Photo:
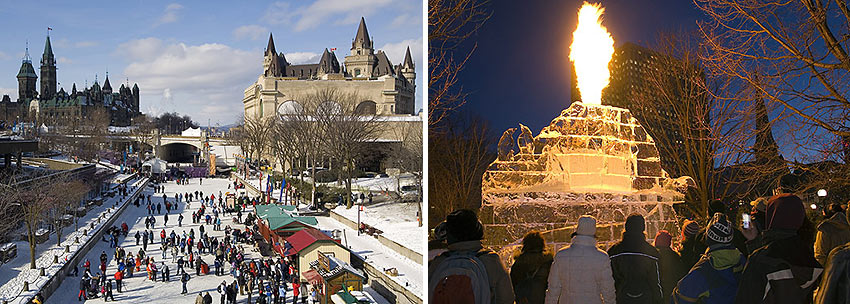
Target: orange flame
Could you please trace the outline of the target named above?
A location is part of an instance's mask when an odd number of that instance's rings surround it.
[[[576,71],[578,89],[582,96],[583,102],[587,104],[601,104],[601,92],[609,83],[610,73],[608,69],[608,64],[614,52],[614,41],[611,35],[601,23],[601,16],[604,11],[600,4],[591,4],[585,1],[578,13],[578,24],[576,29],[573,33],[573,39],[570,49],[570,59]]]

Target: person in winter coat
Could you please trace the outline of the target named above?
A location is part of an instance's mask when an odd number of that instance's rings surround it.
[[[524,236],[522,243],[523,245],[521,251],[514,259],[510,274],[517,303],[543,303],[545,299],[549,269],[553,261],[553,255],[549,252],[545,252],[544,240],[539,231],[531,231]]]
[[[490,250],[483,248],[481,241],[484,233],[483,226],[479,221],[474,211],[466,209],[455,210],[447,216],[445,221],[439,224],[435,229],[439,238],[445,239],[448,245],[448,251],[433,259],[429,266],[429,290],[432,300],[441,298],[445,299],[458,297],[457,291],[446,288],[440,292],[435,292],[438,286],[454,286],[447,282],[448,277],[439,277],[438,271],[442,272],[441,264],[453,255],[474,253],[475,257],[482,263],[485,270],[491,296],[490,302],[496,304],[509,304],[514,302],[514,294],[511,280],[498,255]],[[463,296],[470,297],[471,295],[464,294]]]
[[[697,222],[690,220],[686,220],[682,226],[681,245],[679,252],[678,252],[681,258],[683,269],[688,270],[692,268],[700,259],[702,255],[705,251],[706,247],[698,237],[698,235],[702,228],[700,226]]]
[[[798,233],[805,220],[805,211],[802,200],[795,195],[786,193],[771,197],[768,203],[766,213],[766,229],[761,236],[761,241],[764,245],[754,251],[749,257],[741,277],[735,303],[808,303],[812,301],[812,292],[819,283],[823,268],[815,259],[812,249]],[[758,233],[751,225],[751,229],[743,229],[749,242],[757,241]]]
[[[186,294],[187,292],[186,283],[190,280],[190,276],[184,271],[182,276],[180,280],[182,284],[182,290],[181,294]]]
[[[839,204],[832,204],[823,210],[826,219],[817,226],[817,232],[814,247],[815,260],[826,266],[827,258],[831,250],[846,243],[850,242],[850,224],[844,211]]]
[[[228,289],[226,281],[222,281],[222,283],[217,287],[217,291],[220,295],[220,304],[224,304],[225,303],[226,293],[228,292],[227,287]]]
[[[210,296],[209,292],[205,292],[205,295],[203,297],[203,304],[212,304],[212,300],[213,302],[211,295]]]
[[[818,304],[847,303],[850,299],[850,242],[835,248],[831,251],[826,262],[825,269],[814,303]]]
[[[608,251],[616,289],[616,302],[621,304],[638,303],[660,303],[663,299],[660,275],[659,256],[658,250],[646,242],[644,217],[638,214],[633,214],[627,217],[622,240],[611,247]]]
[[[608,255],[596,247],[596,220],[592,216],[584,215],[579,218],[576,230],[573,234],[571,244],[556,254],[548,276],[548,288],[546,292],[545,303],[549,304],[560,303],[615,303],[616,297],[615,284]]]
[[[735,247],[731,244],[733,239],[732,226],[725,214],[715,213],[711,220],[709,221],[705,235],[705,241],[708,246],[708,250],[704,256],[691,270],[686,276],[679,281],[673,292],[673,303],[702,303],[709,304],[716,303],[721,304],[734,302],[738,287],[740,277],[746,262],[746,257]]]
[[[203,292],[199,292],[199,293],[195,300],[194,304],[204,304],[204,301]]]
[[[687,273],[682,264],[681,258],[678,253],[671,248],[672,240],[672,236],[665,230],[661,230],[656,235],[654,241],[654,246],[659,252],[660,259],[661,277],[663,296],[663,303],[669,303],[673,289],[681,278]]]

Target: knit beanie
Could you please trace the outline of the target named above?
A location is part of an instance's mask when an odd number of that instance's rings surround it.
[[[593,217],[588,215],[584,215],[579,218],[577,228],[575,232],[578,235],[595,236],[596,230],[596,219]]]
[[[643,217],[639,214],[632,214],[627,217],[625,224],[625,232],[643,232],[645,229],[645,221]]]
[[[683,228],[682,232],[684,237],[688,236],[693,237],[697,235],[701,229],[700,225],[695,221],[687,219],[686,219],[683,224]]]
[[[477,240],[481,240],[483,237],[483,226],[478,220],[477,216],[474,211],[467,209],[462,209],[451,212],[446,218],[447,238],[447,243],[450,244],[457,242]]]
[[[731,243],[733,236],[732,227],[725,214],[719,213],[715,213],[709,222],[708,222],[705,234],[705,244],[710,247],[715,247],[718,245],[725,245]]]
[[[664,230],[660,230],[656,235],[654,241],[654,243],[655,247],[660,248],[669,248],[671,245],[672,237],[668,231]]]
[[[800,198],[793,194],[787,193],[772,196],[768,203],[766,213],[766,230],[777,229],[797,230],[802,226],[805,215],[805,208]]]

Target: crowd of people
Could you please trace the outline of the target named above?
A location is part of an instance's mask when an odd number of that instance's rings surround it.
[[[508,271],[499,255],[482,245],[484,229],[473,210],[456,210],[435,228],[436,240],[432,241],[432,248],[441,248],[429,263],[429,298],[432,303],[792,303],[846,303],[850,299],[850,214],[840,204],[832,204],[823,210],[824,219],[817,227],[808,216],[802,200],[793,194],[781,194],[755,201],[751,210],[740,213],[718,200],[710,203],[707,222],[683,220],[679,241],[673,242],[673,236],[665,230],[657,231],[652,242],[647,239],[645,218],[634,213],[626,218],[621,239],[604,252],[597,243],[596,219],[588,214],[579,218],[568,246],[554,253],[546,248],[544,235],[533,230],[525,235]]]
[[[111,256],[116,267],[113,273],[108,273],[107,265],[110,255],[105,250],[101,253],[99,266],[92,270],[90,261],[86,260],[81,266],[83,270],[80,282],[78,301],[84,301],[91,298],[102,298],[106,301],[115,301],[115,293],[129,292],[125,286],[126,280],[139,277],[150,281],[171,284],[179,281],[182,285],[182,294],[189,294],[187,286],[193,277],[205,275],[230,276],[230,280],[223,280],[216,289],[221,303],[236,303],[238,297],[247,297],[249,303],[284,303],[289,292],[293,303],[305,303],[311,294],[315,300],[315,290],[308,291],[307,284],[300,284],[297,266],[289,257],[254,259],[246,257],[245,247],[254,247],[256,229],[250,213],[243,218],[242,210],[249,205],[256,204],[256,200],[241,199],[235,203],[243,205],[235,211],[225,203],[222,193],[206,195],[201,191],[174,194],[171,198],[163,193],[161,202],[153,202],[151,195],[142,195],[133,203],[140,208],[144,205],[148,215],[144,219],[146,229],[134,233],[136,251],[118,245],[120,237],[128,234],[115,233],[110,241],[115,249]],[[193,201],[198,201],[197,210],[192,211],[192,224],[199,224],[197,228],[183,229],[181,205],[188,209]],[[225,215],[236,215],[234,223],[245,223],[245,229],[238,229],[226,224],[222,230],[221,218]],[[212,304],[212,296],[207,292],[200,292],[196,299],[196,304]],[[168,226],[168,216],[178,211],[177,225]],[[152,256],[148,251],[149,244],[161,250],[158,257]],[[206,227],[212,227],[213,231],[224,231],[224,236],[210,236]],[[158,184],[153,186],[156,192],[164,192],[164,185]],[[211,259],[213,267],[212,275],[208,263]],[[162,219],[162,224],[158,224],[157,218]],[[139,276],[138,272],[145,272],[144,276]]]

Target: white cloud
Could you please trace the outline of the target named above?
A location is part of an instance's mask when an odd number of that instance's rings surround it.
[[[408,46],[410,47],[411,55],[415,66],[422,66],[422,55],[423,41],[422,37],[417,39],[409,39],[394,43],[387,43],[377,49],[383,50],[386,53],[390,60],[394,65],[402,62],[404,58],[405,53]]]
[[[129,57],[130,60],[149,60],[157,56],[165,46],[161,39],[153,38],[145,38],[130,41],[119,45],[119,46],[116,52]]]
[[[233,112],[242,112],[242,95],[245,88],[255,79],[262,69],[262,55],[255,52],[237,49],[223,44],[211,44],[189,45],[182,43],[166,43],[156,38],[147,38],[131,41],[119,46],[116,52],[129,58],[131,62],[124,70],[124,75],[139,84],[142,97],[142,106],[147,112],[155,114],[174,111],[191,116],[195,121],[231,122]],[[225,109],[222,111],[213,111],[209,109]]]
[[[392,28],[393,27],[397,27],[411,25],[421,25],[420,20],[421,22],[421,17],[414,17],[408,14],[402,14],[393,19],[391,23]]]
[[[246,26],[241,26],[237,28],[233,31],[233,35],[236,40],[248,39],[253,40],[257,40],[261,38],[266,34],[269,33],[269,29],[265,27],[257,25],[244,25]]]
[[[292,64],[305,64],[318,63],[321,57],[321,54],[312,52],[295,52],[291,53],[286,53],[285,56],[288,62]]]
[[[18,96],[17,88],[0,88],[0,99],[2,99],[2,96],[5,95],[9,95],[11,100],[14,101],[16,101]]]
[[[66,57],[59,57],[57,60],[58,63],[67,64],[73,64],[74,62],[74,61]]]
[[[79,48],[83,48],[97,46],[98,44],[97,42],[91,41],[79,41],[81,42],[76,42],[74,45],[74,47]]]
[[[281,2],[276,2],[269,6],[262,20],[267,23],[274,25],[283,24],[290,24],[294,22],[294,31],[302,31],[316,27],[329,20],[335,20],[337,24],[350,24],[358,22],[362,16],[369,16],[382,7],[392,4],[393,0],[318,0],[309,5],[296,8],[291,7],[289,3]]]
[[[154,27],[164,24],[176,22],[178,19],[178,12],[183,9],[183,6],[177,3],[172,3],[167,5],[164,11],[162,16],[154,23]]]

